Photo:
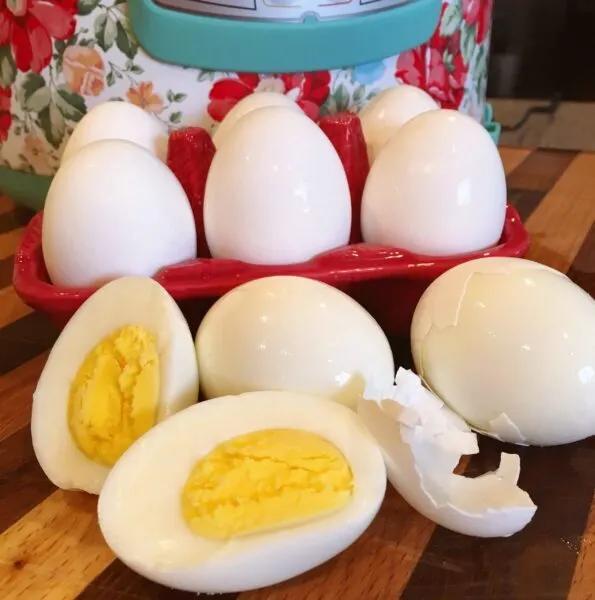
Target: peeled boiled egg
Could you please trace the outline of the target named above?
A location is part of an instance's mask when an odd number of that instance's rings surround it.
[[[371,164],[374,161],[385,144],[394,136],[401,126],[418,115],[428,111],[439,109],[438,105],[429,94],[417,87],[408,85],[400,85],[384,90],[375,96],[360,112],[360,117],[365,138],[368,148],[368,156]]]
[[[286,107],[274,106],[253,111],[243,117],[233,128],[233,142],[219,147],[212,162],[206,185],[204,204],[204,221],[206,237],[211,254],[214,258],[236,259],[255,264],[291,264],[309,260],[315,255],[348,243],[351,225],[351,203],[347,178],[339,157],[332,144],[318,126],[303,113]]]
[[[171,171],[151,153],[137,144],[122,140],[103,140],[86,146],[60,167],[52,182],[46,198],[42,228],[42,244],[44,259],[51,280],[54,284],[72,287],[97,286],[117,277],[128,275],[152,276],[162,267],[196,257],[196,231],[191,208],[182,186]]]
[[[416,308],[411,328],[412,350],[416,368],[429,387],[475,429],[507,442],[536,445],[553,445],[571,442],[595,435],[595,300],[563,274],[543,265],[523,259],[490,257],[467,262],[448,271],[430,285]]]
[[[382,150],[371,168],[363,194],[361,220],[363,239],[369,243],[391,246],[422,255],[438,256],[455,255],[482,250],[497,243],[503,231],[506,207],[506,185],[504,169],[496,146],[483,126],[464,114],[449,110],[433,110],[422,114],[407,122]]]
[[[256,279],[233,289],[216,302],[203,319],[196,336],[196,349],[203,393],[207,398],[260,390],[286,390],[326,396],[353,408],[368,383],[374,382],[378,385],[390,385],[394,377],[394,365],[390,345],[385,335],[373,317],[346,294],[326,284],[305,278],[286,276]]]
[[[520,473],[520,460],[518,455],[502,453],[499,468],[473,479],[453,473],[463,455],[473,455],[479,452],[477,437],[462,420],[439,399],[423,386],[419,377],[410,371],[399,369],[393,387],[384,390],[368,388],[358,403],[358,413],[382,449],[390,482],[406,501],[423,515],[444,527],[458,533],[479,537],[508,537],[521,530],[531,521],[536,511],[536,507],[527,493],[517,486]]]
[[[281,582],[316,567],[344,550],[360,537],[380,509],[386,486],[386,470],[378,447],[354,412],[324,398],[286,392],[257,392],[205,401],[175,415],[150,431],[129,449],[111,472],[103,488],[98,504],[99,524],[108,546],[127,566],[147,578],[167,586],[196,593],[226,593],[250,590]]]
[[[250,94],[237,103],[227,114],[221,123],[217,128],[213,136],[213,141],[216,147],[219,149],[225,140],[234,139],[230,132],[238,121],[247,114],[253,111],[264,107],[281,106],[301,112],[300,107],[286,95],[276,92],[264,91]]]
[[[122,101],[109,101],[100,104],[90,109],[75,127],[66,144],[62,156],[62,162],[66,161],[86,145],[96,141],[108,139],[118,139],[133,142],[150,151],[162,160],[165,158],[167,143],[167,127],[154,116],[134,104]]]
[[[51,351],[34,392],[31,425],[33,445],[38,462],[49,479],[59,488],[81,490],[95,494],[99,493],[108,472],[130,445],[152,427],[172,414],[198,401],[198,373],[192,336],[180,309],[166,291],[153,279],[141,277],[124,277],[105,285],[86,300],[64,328]]]

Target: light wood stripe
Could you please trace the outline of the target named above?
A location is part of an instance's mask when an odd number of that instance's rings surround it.
[[[0,259],[4,259],[13,256],[17,248],[25,229],[21,227],[20,228],[14,229],[6,233],[0,234]]]
[[[572,163],[527,222],[526,226],[532,237],[531,247],[527,258],[544,263],[563,272],[568,271],[578,252],[595,218],[595,155],[581,154]]]
[[[0,329],[22,317],[26,316],[32,312],[31,309],[24,304],[17,295],[13,287],[9,286],[8,288],[0,289]]]
[[[96,511],[96,498],[82,493],[68,493],[57,491],[36,507],[4,533],[0,539],[0,589],[4,600],[65,600],[76,597],[94,577],[107,567],[113,559],[111,552],[104,543],[97,524]]]
[[[500,150],[500,156],[501,156],[505,171],[508,174],[512,172],[531,154],[531,150],[518,148],[502,147]]]

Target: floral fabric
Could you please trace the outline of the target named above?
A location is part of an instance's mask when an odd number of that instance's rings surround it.
[[[122,99],[142,107],[172,128],[184,125],[199,125],[210,128],[222,119],[237,102],[251,93],[263,90],[274,90],[292,97],[311,118],[348,109],[357,111],[378,92],[401,82],[424,88],[444,107],[460,110],[480,120],[484,112],[487,77],[487,65],[493,0],[443,0],[440,24],[432,38],[422,46],[375,63],[345,69],[310,73],[268,75],[213,72],[162,64],[149,57],[139,46],[129,27],[124,0],[0,0],[0,164],[15,169],[49,176],[56,171],[64,144],[73,128],[90,108],[107,100]]]

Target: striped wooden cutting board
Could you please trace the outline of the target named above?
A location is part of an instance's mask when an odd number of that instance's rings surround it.
[[[529,600],[587,600],[595,597],[595,503],[595,442],[591,441],[552,449],[515,448],[522,456],[521,486],[529,491],[539,508],[534,520],[526,530],[509,540],[481,540],[448,533],[417,514],[395,493],[389,491],[381,512],[367,533],[351,548],[327,564],[295,580],[265,590],[221,597],[242,600],[460,600],[468,599]],[[37,464],[32,451],[29,427],[32,392],[56,333],[43,317],[22,305],[11,286],[12,257],[26,219],[9,201],[0,197],[0,600],[139,600],[191,598],[190,594],[171,591],[144,580],[116,561],[101,538],[96,521],[96,499],[85,494],[57,491],[46,479]],[[509,197],[525,221],[533,240],[529,257],[566,272],[590,293],[595,294],[595,155],[562,152],[501,149],[509,179]],[[494,467],[502,445],[483,439],[482,453],[466,462],[466,473],[473,474]],[[406,341],[393,340],[397,363],[411,366]]]

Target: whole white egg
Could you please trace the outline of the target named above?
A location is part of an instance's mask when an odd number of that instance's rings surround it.
[[[171,171],[149,151],[132,142],[120,140],[104,140],[88,145],[60,167],[52,182],[45,201],[42,231],[42,244],[44,259],[51,281],[55,284],[70,287],[97,286],[117,277],[128,275],[152,276],[162,267],[196,257],[196,230],[190,205],[181,185]]]
[[[411,326],[412,351],[418,373],[437,394],[476,429],[508,442],[536,445],[551,445],[573,442],[595,434],[595,300],[563,274],[540,264],[523,259],[490,257],[467,262],[448,271],[431,284],[417,306]]]
[[[145,148],[163,160],[166,154],[168,130],[166,126],[153,115],[132,103],[121,101],[107,101],[90,109],[76,126],[68,139],[62,154],[62,164],[84,147],[92,142],[109,139],[119,139],[133,142]]]
[[[390,385],[394,378],[394,364],[389,342],[378,324],[369,313],[346,294],[326,284],[305,278],[285,276],[258,279],[239,286],[226,294],[213,305],[201,323],[196,336],[196,349],[203,393],[207,398],[260,390],[288,390],[328,396],[353,409],[367,384]]]
[[[398,134],[387,143],[372,166],[363,193],[361,219],[363,239],[368,243],[392,246],[422,255],[436,256],[455,255],[482,250],[495,244],[500,240],[504,225],[506,206],[506,185],[504,168],[496,146],[483,126],[470,117],[452,110],[436,110],[421,114],[402,126]]]
[[[264,91],[253,93],[245,97],[230,110],[217,128],[213,136],[213,142],[218,149],[225,141],[233,138],[230,133],[237,122],[245,115],[255,110],[266,107],[277,106],[281,106],[301,112],[301,108],[292,100],[287,96],[283,94],[275,92]]]
[[[399,85],[379,92],[359,113],[365,139],[367,144],[370,164],[374,162],[381,150],[403,125],[418,115],[431,110],[435,110],[440,107],[429,94],[417,87],[408,85]]]
[[[306,261],[320,253],[348,243],[351,225],[351,203],[347,178],[339,156],[329,140],[316,124],[304,114],[284,107],[276,106],[253,111],[242,118],[233,129],[233,143],[222,145],[215,154],[207,179],[204,203],[204,220],[207,242],[213,258],[236,259],[255,264],[291,264]]]
[[[200,403],[170,418],[150,431],[129,449],[111,472],[100,495],[98,510],[100,527],[107,544],[122,561],[137,573],[166,586],[196,593],[230,593],[265,587],[301,574],[325,562],[352,544],[368,527],[380,508],[386,489],[386,471],[380,450],[357,415],[344,407],[323,398],[284,392],[256,392],[239,396],[229,396]],[[203,506],[196,519],[199,523],[227,525],[232,529],[249,523],[250,519],[275,518],[278,509],[284,510],[286,518],[265,530],[221,539],[200,534],[190,527],[183,506],[187,483],[198,462],[221,445],[253,433],[267,435],[271,430],[317,436],[338,450],[351,473],[352,490],[342,507],[325,513],[306,516],[310,496],[339,489],[323,482],[332,475],[325,455],[311,455],[307,446],[284,441],[280,435],[274,448],[254,444],[249,452],[244,446],[235,453],[220,453],[221,461],[211,461],[210,480],[195,486],[191,501]],[[321,486],[306,487],[309,479],[320,480]],[[296,511],[302,511],[302,518],[291,518]],[[277,461],[269,454],[271,450],[283,460]],[[296,467],[290,474],[285,463]],[[303,486],[304,495],[295,493]]]
[[[52,348],[33,395],[31,426],[33,446],[38,462],[49,479],[59,488],[81,490],[95,494],[99,492],[112,465],[131,443],[154,425],[198,401],[198,375],[192,335],[180,310],[168,293],[154,279],[139,277],[124,277],[109,283],[89,297],[70,320]]]

